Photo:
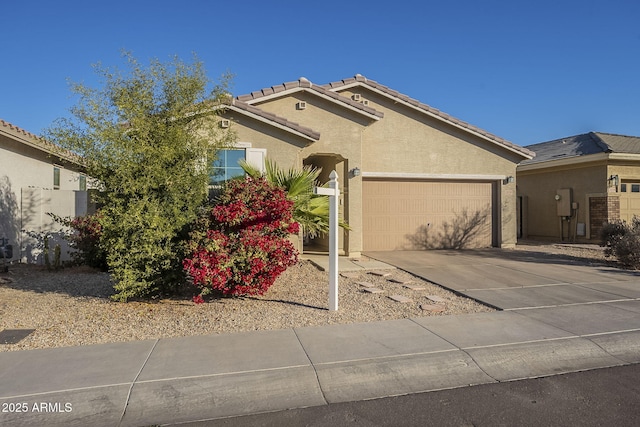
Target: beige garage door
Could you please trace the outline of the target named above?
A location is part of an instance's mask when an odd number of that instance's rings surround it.
[[[363,180],[363,250],[400,250],[446,248],[467,248],[490,247],[492,243],[492,184],[473,182],[444,182],[393,180],[371,180]]]
[[[640,193],[626,192],[628,193],[620,193],[620,218],[630,224],[632,220],[634,215],[640,216]]]

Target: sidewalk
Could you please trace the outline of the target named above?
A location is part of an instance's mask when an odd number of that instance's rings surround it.
[[[560,307],[519,310],[456,316],[439,316],[366,323],[132,342],[64,348],[0,353],[0,426],[144,426],[185,422],[375,398],[537,377],[640,362],[640,301],[635,297],[623,301],[568,305]]]

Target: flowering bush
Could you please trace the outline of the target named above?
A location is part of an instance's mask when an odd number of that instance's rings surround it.
[[[74,255],[75,260],[81,263],[95,268],[99,268],[106,271],[107,267],[106,259],[106,255],[100,247],[100,241],[102,230],[100,223],[101,213],[77,217],[70,221],[69,226],[73,229],[73,233],[69,237],[70,246],[78,250]]]
[[[227,184],[218,200],[218,204],[210,210],[206,214],[195,226],[189,246],[190,254],[183,262],[183,267],[203,296],[212,290],[221,292],[225,295],[245,295],[264,294],[286,268],[296,263],[298,254],[293,245],[287,238],[289,234],[297,234],[300,226],[292,219],[293,202],[288,199],[284,190],[270,184],[263,178],[247,178],[243,180],[233,180]],[[203,302],[201,298],[193,302]]]
[[[52,217],[54,221],[67,227],[71,228],[71,233],[65,232],[65,239],[69,242],[69,246],[77,251],[71,254],[76,264],[86,265],[106,271],[107,269],[106,253],[100,247],[100,241],[102,234],[102,227],[100,223],[102,216],[99,211],[97,213],[76,217],[72,219],[69,217],[62,217],[49,213],[48,215]]]

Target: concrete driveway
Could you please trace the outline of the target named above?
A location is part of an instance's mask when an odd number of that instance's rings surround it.
[[[530,318],[538,320],[578,335],[635,329],[640,328],[640,272],[624,270],[601,265],[592,265],[582,260],[560,255],[553,255],[540,252],[493,249],[458,251],[419,251],[367,252],[367,256],[392,265],[446,288],[502,310],[516,311]]]

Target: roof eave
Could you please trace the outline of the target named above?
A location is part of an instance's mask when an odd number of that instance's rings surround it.
[[[451,120],[412,103],[402,99],[368,84],[366,81],[355,81],[333,88],[327,89],[331,91],[339,91],[349,89],[360,86],[378,94],[410,108],[414,110],[465,131],[493,144],[497,145],[513,153],[517,154],[525,159],[534,159],[535,153],[523,147],[517,148],[512,147],[471,128]]]
[[[597,153],[593,154],[579,156],[575,156],[559,159],[541,161],[523,165],[521,164],[517,166],[517,171],[527,171],[557,167],[575,165],[579,164],[613,159],[618,158],[612,154],[614,153]],[[636,156],[635,160],[640,160],[640,156]]]
[[[378,115],[366,111],[351,105],[347,102],[342,102],[324,94],[320,91],[316,90],[312,87],[296,87],[254,98],[249,99],[250,95],[238,97],[238,99],[250,105],[258,104],[263,102],[293,94],[302,91],[307,92],[336,104],[373,120],[378,121],[383,117],[382,112]]]
[[[43,141],[38,137],[26,131],[23,132],[22,129],[5,122],[10,131],[7,131],[4,127],[0,127],[0,134],[17,141],[32,148],[80,167],[85,167],[82,163],[82,159],[73,155],[72,153],[65,153],[63,149],[54,145],[49,142]]]

